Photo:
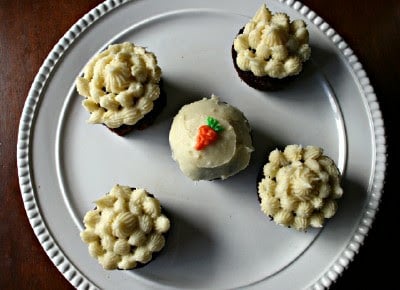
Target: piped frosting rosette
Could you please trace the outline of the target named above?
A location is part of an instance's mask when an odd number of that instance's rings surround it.
[[[333,160],[323,154],[323,149],[313,146],[308,146],[304,148],[298,145],[290,145],[285,148],[283,152],[277,149],[273,151],[269,154],[269,161],[263,168],[263,177],[258,186],[258,191],[262,212],[269,216],[278,224],[283,226],[292,227],[298,230],[304,230],[311,226],[312,227],[318,228],[323,226],[325,219],[331,218],[336,212],[337,208],[337,200],[342,196],[343,191],[340,185],[341,177],[340,173]]]
[[[170,225],[169,219],[162,213],[162,209],[159,201],[150,195],[143,189],[132,189],[127,186],[116,185],[111,189],[110,193],[101,198],[96,201],[96,209],[88,211],[84,218],[85,229],[80,234],[82,240],[88,244],[89,254],[94,258],[107,270],[116,269],[131,269],[147,263],[151,261],[155,252],[159,252],[165,246],[165,239],[164,235],[169,231]]]

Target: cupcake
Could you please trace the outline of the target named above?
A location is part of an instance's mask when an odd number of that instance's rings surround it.
[[[256,89],[264,91],[280,89],[289,81],[293,79],[302,71],[303,65],[310,57],[311,51],[309,44],[309,34],[304,20],[298,20],[290,21],[289,15],[282,13],[278,13],[272,14],[268,9],[264,3],[259,9],[256,14],[244,27],[240,29],[238,34],[234,40],[231,50],[234,66],[240,78],[250,86]]]
[[[251,154],[253,150],[250,128],[248,121],[240,110],[226,103],[220,102],[217,96],[212,95],[211,98],[206,98],[183,106],[173,120],[169,134],[169,141],[172,152],[173,159],[178,163],[181,170],[186,176],[193,180],[202,180],[225,179],[236,174],[248,166]]]
[[[128,42],[111,45],[105,50],[92,58],[84,68],[83,76],[76,78],[76,85],[78,93],[85,98],[82,103],[83,107],[91,114],[87,123],[96,124],[103,124],[111,130],[121,136],[125,135],[134,129],[143,129],[152,124],[155,118],[166,104],[166,98],[160,87],[161,77],[161,70],[157,63],[156,56],[152,53],[147,51],[143,48]]]
[[[327,156],[323,155],[323,149],[313,146],[308,146],[304,148],[298,145],[290,145],[285,148],[283,152],[277,149],[273,151],[269,154],[269,161],[263,168],[262,180],[258,184],[258,195],[262,212],[280,225],[294,228],[298,230],[303,231],[310,227],[319,228],[323,226],[325,219],[331,218],[335,213],[337,209],[337,200],[342,196],[343,192],[340,183],[341,175],[333,160]]]
[[[108,270],[117,269],[130,269],[145,265],[151,261],[155,256],[165,245],[165,239],[164,235],[169,231],[170,225],[170,221],[164,214],[159,201],[143,189],[135,189],[125,186],[115,185],[108,194],[96,201],[96,209],[88,211],[84,217],[85,228],[80,234],[82,240],[88,244],[89,253],[93,258],[97,259],[104,269]]]

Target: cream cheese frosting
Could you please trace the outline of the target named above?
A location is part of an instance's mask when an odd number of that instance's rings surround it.
[[[299,145],[287,145],[283,152],[277,149],[273,151],[269,154],[269,162],[264,166],[263,171],[264,176],[258,185],[258,192],[261,203],[261,209],[264,213],[272,218],[277,224],[292,227],[298,230],[304,230],[310,227],[322,227],[325,219],[330,218],[334,215],[337,209],[337,204],[336,200],[342,196],[343,191],[340,185],[340,173],[332,159],[324,155],[321,148],[314,146],[308,146],[304,148]]]
[[[116,185],[111,189],[110,193],[101,198],[96,201],[96,208],[87,212],[84,218],[85,229],[80,234],[82,240],[88,244],[89,253],[92,257],[97,259],[104,269],[131,269],[136,267],[139,263],[144,264],[150,261],[154,252],[158,252],[165,246],[165,241],[164,234],[170,229],[170,221],[161,211],[161,206],[159,200],[149,195],[147,191],[143,189],[132,189],[127,186]]]
[[[218,96],[212,95],[211,98],[206,98],[183,106],[173,120],[169,135],[169,142],[171,147],[173,159],[178,162],[181,170],[184,174],[193,180],[200,180],[225,179],[239,172],[248,166],[253,149],[249,123],[241,111],[230,105],[219,101]],[[200,127],[205,124],[206,120],[210,116],[218,121],[223,128],[222,132],[218,132],[218,139],[213,143],[201,150],[195,148],[197,135]]]
[[[160,89],[159,84],[161,76],[161,70],[157,63],[156,57],[153,53],[146,51],[143,47],[137,46],[128,42],[111,45],[105,50],[92,58],[84,68],[83,76],[76,79],[76,85],[78,93],[85,98],[82,103],[85,108],[90,114],[88,122],[93,124],[97,124],[101,123],[110,128],[117,128],[123,125],[134,125],[148,113],[153,109],[153,102],[160,97]]]
[[[289,16],[283,13],[278,13],[272,14],[264,3],[256,13],[254,17],[245,26],[242,33],[238,34],[234,41],[234,48],[237,53],[236,62],[239,68],[244,71],[250,71],[256,76],[267,76],[280,79],[285,77],[299,74],[302,69],[302,64],[309,59],[311,52],[309,44],[309,34],[304,20],[295,20],[291,22]]]

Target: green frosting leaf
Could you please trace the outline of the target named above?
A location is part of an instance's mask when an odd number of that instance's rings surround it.
[[[207,125],[212,128],[215,132],[219,132],[224,130],[223,126],[220,125],[218,121],[214,118],[209,116],[207,118]]]

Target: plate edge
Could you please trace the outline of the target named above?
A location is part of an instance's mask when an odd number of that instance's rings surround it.
[[[379,209],[379,205],[383,190],[386,168],[387,157],[386,138],[383,118],[376,95],[368,77],[362,65],[353,51],[345,41],[330,25],[307,6],[298,1],[292,0],[277,0],[300,13],[316,26],[319,30],[327,36],[341,53],[357,80],[368,106],[369,113],[372,121],[374,144],[374,169],[370,196],[364,212],[349,242],[344,250],[340,253],[338,257],[328,268],[320,278],[313,282],[308,288],[317,290],[328,289],[348,267],[363,244],[373,223],[376,214]]]
[[[52,71],[64,53],[79,36],[104,15],[118,7],[130,1],[128,0],[107,0],[93,8],[76,22],[71,27],[55,45],[44,61],[34,79],[25,102],[21,116],[18,130],[17,147],[17,164],[19,184],[23,202],[26,213],[31,226],[37,238],[45,252],[56,267],[71,284],[78,289],[84,289],[89,290],[100,289],[95,284],[82,274],[64,254],[52,236],[43,218],[38,205],[33,188],[33,179],[30,162],[31,150],[30,146],[31,140],[31,130],[37,107],[44,87]]]

